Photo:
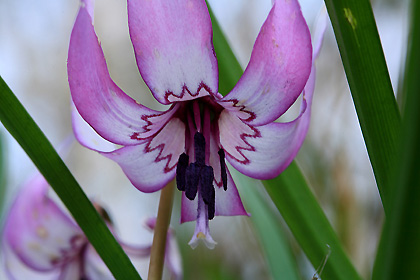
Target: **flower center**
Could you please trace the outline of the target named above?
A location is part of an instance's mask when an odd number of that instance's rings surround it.
[[[191,145],[193,141],[194,162],[187,153],[190,151],[187,140],[186,147],[186,152],[182,153],[179,158],[176,171],[176,178],[177,186],[180,191],[185,191],[185,196],[190,200],[194,200],[198,193],[199,205],[201,200],[204,202],[207,214],[207,219],[210,220],[214,218],[215,212],[215,188],[213,184],[214,178],[214,170],[210,163],[210,137],[215,137],[211,131],[211,117],[208,104],[203,102],[201,111],[199,101],[195,100],[190,103],[193,110],[184,110],[187,114],[187,125],[189,133],[194,136],[185,138],[193,138]],[[227,174],[225,160],[225,154],[223,149],[219,148],[218,153],[220,161],[221,180],[225,191],[227,190]],[[217,117],[214,118],[217,124]],[[203,119],[203,125],[200,124]]]

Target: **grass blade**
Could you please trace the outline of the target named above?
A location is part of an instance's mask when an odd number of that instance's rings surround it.
[[[340,242],[313,194],[308,187],[302,174],[295,162],[291,162],[293,163],[281,174],[277,178],[263,182],[268,193],[285,220],[297,241],[314,267],[316,268],[321,264],[323,259],[328,253],[328,249],[327,244],[331,249],[331,254],[326,263],[324,270],[321,275],[322,279],[361,279],[344,251]]]
[[[141,279],[131,262],[113,236],[87,197],[45,136],[10,89],[0,76],[0,119],[4,126],[22,147],[54,190],[71,213],[89,240],[110,270],[116,279]]]
[[[389,205],[392,172],[397,150],[399,132],[401,120],[397,104],[394,95],[379,37],[371,5],[369,0],[350,1],[334,0],[324,0],[334,29],[335,35],[360,124],[384,208],[386,213]]]
[[[420,275],[420,267],[418,263],[420,256],[420,183],[420,111],[418,107],[420,103],[420,81],[418,77],[420,72],[420,55],[419,51],[420,45],[420,1],[413,0],[411,7],[411,30],[408,40],[408,48],[406,60],[405,78],[403,87],[405,100],[404,101],[402,137],[397,172],[394,183],[395,190],[393,194],[394,199],[390,213],[387,217],[382,236],[374,269],[373,279],[418,279]]]
[[[251,214],[250,218],[255,228],[267,260],[269,269],[274,280],[275,279],[283,279],[294,280],[300,279],[295,258],[292,253],[282,226],[279,222],[279,218],[273,212],[257,188],[262,186],[260,182],[245,176],[235,171],[235,181],[240,189],[241,197],[244,202],[246,208]]]

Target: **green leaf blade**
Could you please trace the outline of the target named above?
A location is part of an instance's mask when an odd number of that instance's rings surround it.
[[[251,214],[250,219],[255,228],[269,267],[273,279],[281,279],[296,280],[301,279],[298,272],[296,260],[292,253],[290,246],[284,232],[283,226],[279,223],[279,219],[268,205],[261,193],[257,188],[261,188],[262,184],[238,172],[234,172],[236,182],[240,191],[242,199],[247,210]]]
[[[396,167],[397,173],[393,181],[394,185],[393,200],[390,213],[387,217],[383,231],[374,269],[373,279],[418,279],[420,274],[420,267],[418,263],[420,256],[420,182],[420,112],[419,108],[420,100],[420,82],[419,78],[420,68],[420,1],[411,1],[411,28],[407,46],[406,66],[404,78],[403,95],[405,99],[403,103],[404,107],[402,137],[399,156]]]
[[[394,95],[371,6],[368,0],[353,1],[325,0],[327,8],[333,27],[343,64],[366,145],[386,214],[388,208],[391,190],[390,182],[392,177],[393,166],[397,152],[398,141],[401,119]]]
[[[331,253],[326,263],[325,268],[321,275],[322,279],[361,279],[344,251],[340,242],[337,236],[314,196],[308,187],[302,174],[295,162],[292,162],[290,166],[281,174],[278,177],[271,180],[263,181],[265,187],[270,196],[282,215],[296,239],[315,268],[321,265],[322,261],[329,252],[328,247],[330,248]]]

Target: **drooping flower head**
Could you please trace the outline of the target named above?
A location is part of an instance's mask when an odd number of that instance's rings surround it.
[[[38,174],[25,185],[18,195],[7,216],[4,232],[1,241],[4,267],[9,279],[51,279],[70,280],[75,279],[96,280],[115,279],[81,230],[68,214],[63,211],[48,195],[49,185],[42,176]],[[167,241],[169,248],[166,253],[166,263],[174,277],[179,280],[182,276],[182,272],[178,250],[173,234],[169,232]],[[133,258],[145,258],[150,256],[151,244],[140,246],[134,246],[119,242],[126,253]],[[111,227],[111,221],[103,208],[96,204],[98,210],[106,219]],[[154,229],[153,219],[148,219],[146,226],[150,229]]]
[[[156,100],[171,107],[163,112],[151,110],[126,95],[110,78],[103,53],[93,27],[92,2],[85,0],[79,11],[71,36],[68,61],[68,78],[73,101],[82,118],[102,137],[108,141],[124,147],[112,151],[100,149],[75,125],[75,132],[80,142],[90,148],[117,162],[135,187],[144,192],[153,192],[161,189],[176,176],[178,189],[183,192],[181,222],[197,220],[195,232],[190,244],[194,247],[199,239],[203,239],[208,247],[213,247],[215,243],[209,234],[208,223],[214,216],[247,215],[236,187],[226,166],[226,160],[240,172],[257,179],[267,179],[275,177],[289,165],[299,150],[308,128],[311,92],[303,98],[300,115],[293,122],[283,123],[274,122],[293,104],[304,89],[310,75],[312,62],[312,50],[310,34],[297,0],[276,0],[256,40],[249,63],[243,75],[231,92],[224,96],[218,92],[218,75],[216,55],[213,48],[211,20],[204,0],[151,1],[141,0],[128,0],[128,22],[130,35],[139,71]]]

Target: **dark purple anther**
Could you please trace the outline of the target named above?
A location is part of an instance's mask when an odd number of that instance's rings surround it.
[[[223,149],[220,149],[218,152],[220,160],[221,172],[221,177],[223,185],[225,192],[227,189],[227,175],[225,159],[225,153]]]
[[[204,166],[202,169],[200,179],[200,186],[201,194],[203,198],[203,200],[207,205],[212,202],[211,201],[211,197],[212,189],[214,192],[213,182],[214,178],[214,174],[213,169],[211,166]]]
[[[186,176],[186,170],[188,166],[189,161],[189,157],[187,154],[183,153],[182,153],[179,158],[177,165],[176,172],[176,180],[177,188],[181,191],[185,191],[186,179],[185,174]]]
[[[208,204],[207,203],[208,209],[208,219],[210,220],[214,218],[215,212],[215,190],[212,186],[210,196],[210,200]]]
[[[214,176],[214,172],[212,167],[210,166],[204,166],[202,169],[200,180],[200,189],[202,197],[204,202],[208,207],[208,218],[209,220],[214,218],[215,208],[215,190],[213,184]]]
[[[199,166],[195,163],[192,163],[187,167],[185,176],[186,180],[185,194],[188,199],[193,200],[194,200],[197,193],[198,186],[200,174],[201,167]]]
[[[195,162],[200,165],[203,166],[205,165],[205,139],[202,133],[198,132],[196,132],[194,136],[194,144],[195,158]]]

